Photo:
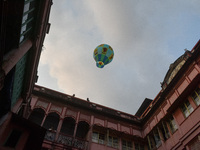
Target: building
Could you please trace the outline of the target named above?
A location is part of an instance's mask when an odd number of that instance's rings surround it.
[[[184,150],[195,150],[200,149],[200,122],[199,113],[200,109],[199,105],[200,99],[200,42],[199,40],[191,51],[186,50],[184,54],[177,59],[170,67],[165,77],[163,82],[161,83],[162,89],[148,107],[143,113],[140,117],[142,121],[143,131],[143,137],[148,139],[149,147],[150,149],[167,150],[173,150],[177,149]]]
[[[109,150],[183,150],[196,150],[200,149],[200,119],[199,117],[200,109],[200,42],[199,40],[191,51],[186,50],[184,54],[178,58],[175,62],[171,64],[161,85],[162,88],[154,100],[145,99],[141,106],[137,111],[136,115],[132,115],[97,104],[90,102],[88,98],[87,100],[80,99],[72,95],[63,94],[47,88],[36,85],[32,94],[31,107],[31,111],[28,119],[47,129],[46,135],[43,142],[42,147],[46,150],[53,149],[57,150],[66,149],[76,150],[80,149],[85,150],[100,150],[104,149]]]
[[[52,0],[44,0],[40,1],[36,0],[2,0],[0,3],[0,150],[15,148],[18,149],[26,149],[28,150],[40,148],[43,140],[44,139],[39,137],[44,137],[46,130],[43,128],[34,124],[26,119],[30,108],[30,103],[32,91],[37,78],[37,69],[42,48],[45,36],[49,31],[50,25],[48,21],[49,19],[50,9],[52,4]],[[41,132],[34,132],[39,131]]]
[[[0,65],[0,150],[9,150],[11,149],[22,150],[100,150],[104,149],[109,150],[195,150],[200,149],[200,119],[199,117],[200,109],[200,40],[191,51],[186,50],[184,54],[171,64],[161,85],[162,89],[153,100],[145,99],[135,115],[129,114],[104,106],[90,102],[89,99],[85,100],[75,97],[75,95],[69,95],[36,85],[38,64],[45,37],[50,28],[49,17],[52,0],[5,0],[0,2]]]
[[[88,100],[83,100],[73,96],[61,93],[39,86],[35,86],[32,97],[31,104],[31,109],[32,111],[28,119],[42,126],[47,129],[47,132],[43,143],[43,147],[47,149],[65,149],[100,150],[104,149],[111,150],[117,149],[123,146],[125,150],[133,148],[132,141],[134,141],[134,145],[142,150],[146,147],[147,149],[147,141],[142,137],[142,133],[141,122],[139,118],[135,116],[122,112],[108,108],[104,106],[93,103]]]

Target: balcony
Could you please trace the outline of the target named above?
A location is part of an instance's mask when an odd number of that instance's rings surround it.
[[[56,132],[54,131],[47,131],[45,136],[45,140],[52,143],[48,143],[54,146],[55,149],[55,147],[60,148],[75,148],[81,150],[88,150],[88,141],[82,139],[76,138],[73,137],[65,134],[59,133],[58,136],[57,140],[56,138]]]

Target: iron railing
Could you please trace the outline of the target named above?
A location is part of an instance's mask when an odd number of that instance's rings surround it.
[[[47,131],[45,136],[45,140],[53,142],[58,144],[62,144],[64,146],[62,147],[67,147],[76,148],[82,150],[87,150],[88,148],[88,141],[81,139],[72,137],[72,136],[61,133],[59,133],[57,140],[56,137],[56,132],[54,131]]]

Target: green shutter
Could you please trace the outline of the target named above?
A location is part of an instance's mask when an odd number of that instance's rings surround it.
[[[15,70],[14,82],[13,87],[12,99],[11,104],[11,106],[12,108],[21,95],[22,89],[23,91],[23,86],[25,75],[26,64],[28,55],[28,53],[26,53],[19,61],[16,65]]]

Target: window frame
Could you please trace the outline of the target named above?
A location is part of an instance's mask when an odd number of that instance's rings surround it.
[[[155,128],[153,131],[153,136],[155,143],[155,144],[157,148],[161,145],[162,145],[162,143],[161,138],[159,133],[158,128]]]
[[[155,148],[156,146],[156,145],[153,135],[148,135],[147,137],[148,141],[148,145],[150,150]]]
[[[107,140],[107,146],[109,146],[114,148],[118,148],[119,146],[119,138],[116,136],[108,135]],[[115,144],[116,141],[113,140],[117,140],[117,144],[116,142]],[[110,142],[110,138],[111,140],[111,145]]]
[[[191,104],[189,100],[187,98],[180,107],[181,110],[185,118],[187,118],[189,115],[190,117],[190,115],[194,110],[194,109]]]
[[[135,146],[135,150],[145,150],[145,146],[140,144],[141,143],[136,143],[134,144]],[[136,145],[138,145],[138,149],[136,149]]]
[[[190,96],[195,103],[197,107],[198,106],[200,105],[200,89],[198,86],[192,93]],[[193,95],[197,96],[196,97],[195,99]],[[198,99],[198,100],[197,101],[197,99]]]
[[[170,138],[170,132],[167,126],[167,123],[164,121],[162,121],[162,122],[158,127],[161,134],[161,136],[163,139],[165,141]]]
[[[169,118],[167,123],[168,123],[170,130],[172,134],[176,132],[178,129],[177,123],[176,122],[173,116],[171,115]]]
[[[36,14],[37,5],[37,1],[35,0],[25,0],[24,6],[23,9],[23,13],[21,25],[20,34],[19,44],[21,44],[26,40],[31,37],[31,35],[34,29],[35,21],[37,13]]]
[[[129,140],[122,139],[122,150],[133,150],[133,142],[131,141],[127,141]],[[125,142],[125,146],[124,144]],[[130,146],[131,144],[131,148]],[[130,144],[130,145],[129,146],[129,144]]]
[[[93,131],[92,134],[92,142],[104,145],[105,144],[106,138],[105,139],[106,136],[106,135],[107,134],[96,131]],[[94,135],[93,137],[94,133],[97,133],[97,137],[98,135],[97,139],[94,139]],[[101,138],[99,137],[103,137],[105,138]],[[102,135],[103,135],[104,136],[102,136]],[[95,141],[96,140],[98,141]]]

